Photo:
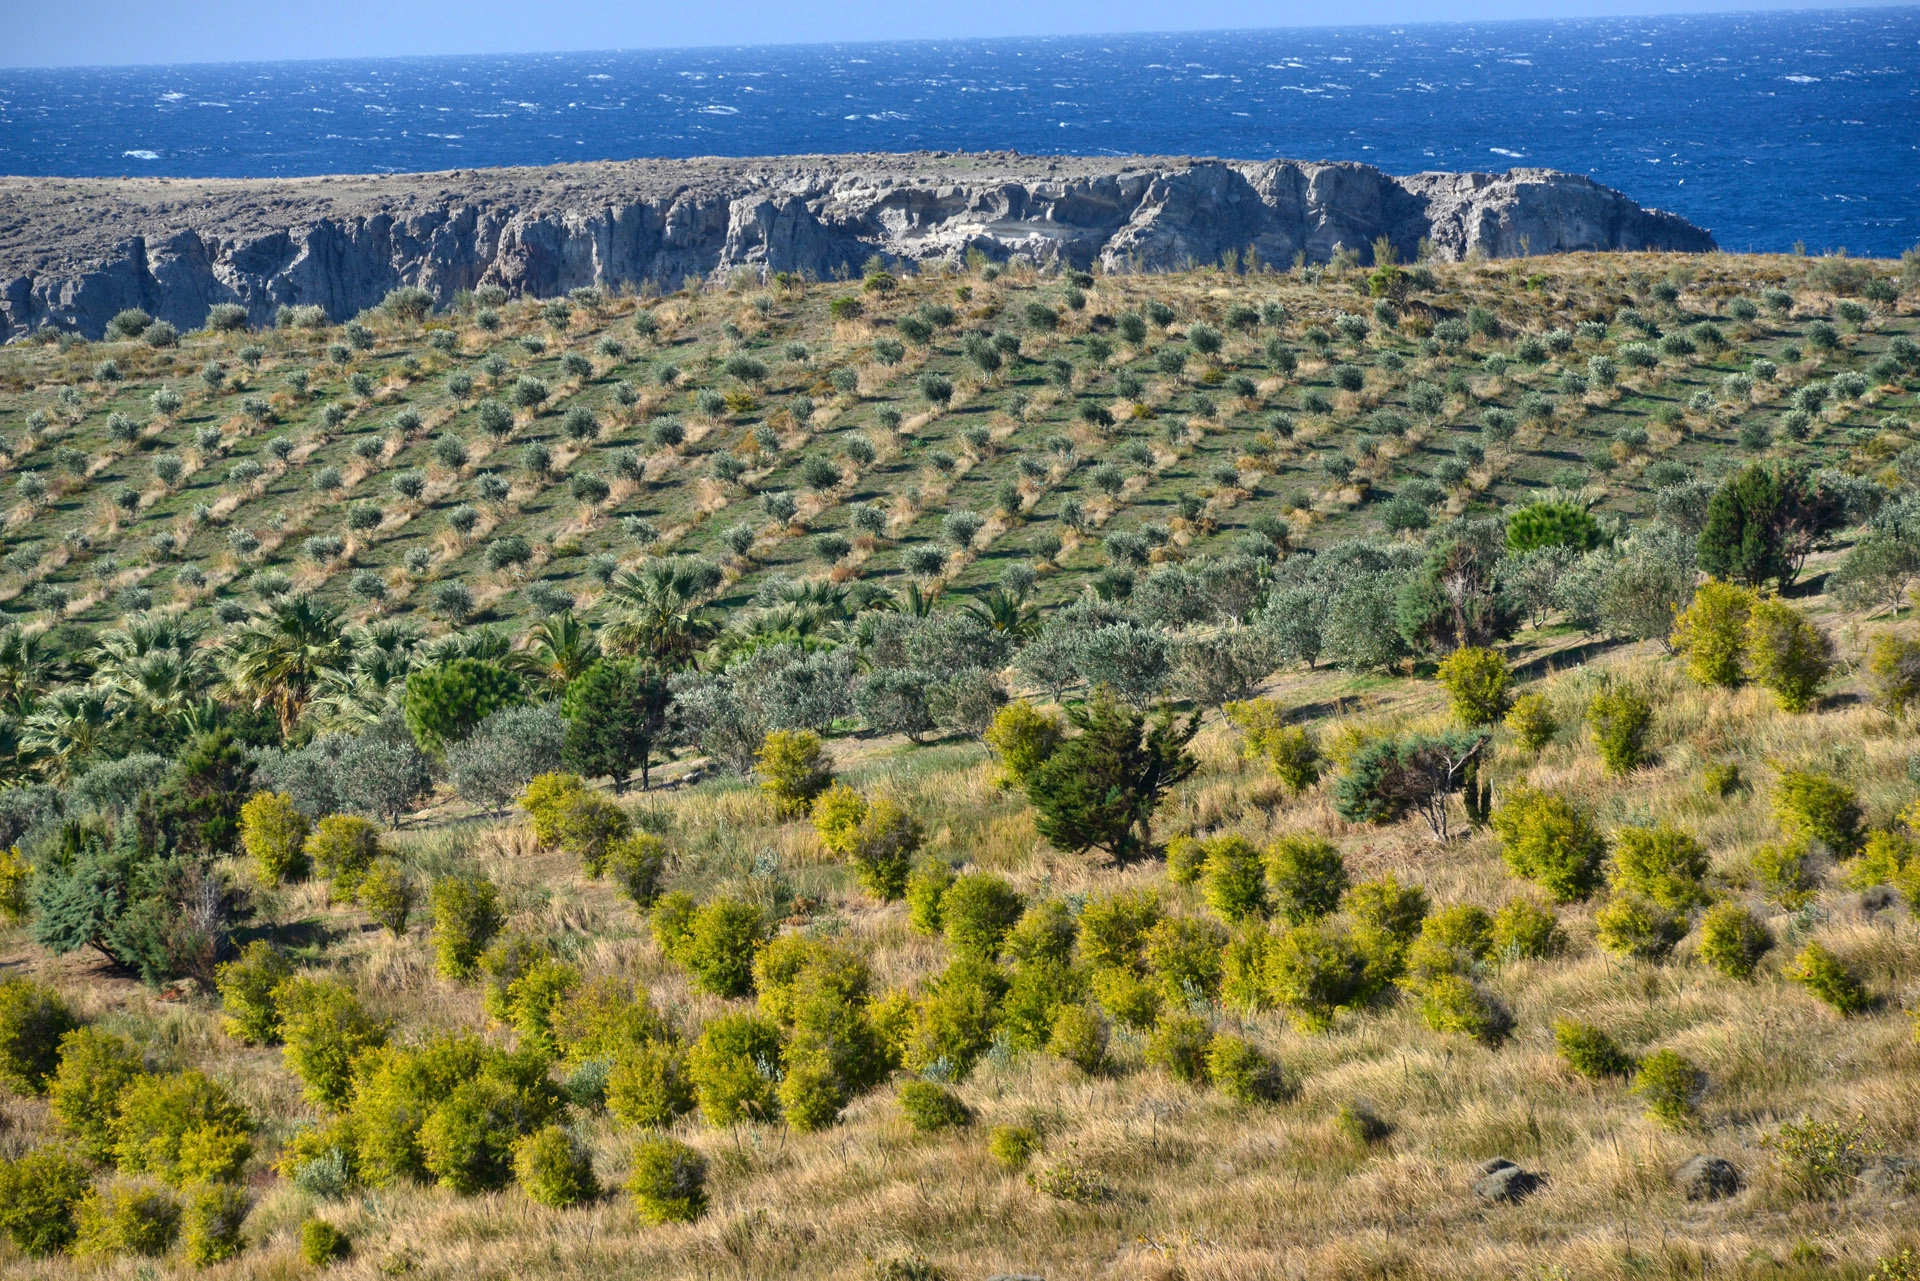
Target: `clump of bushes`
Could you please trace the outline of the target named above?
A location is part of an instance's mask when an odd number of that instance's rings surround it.
[[[306,818],[295,807],[291,797],[283,793],[258,792],[240,810],[240,837],[242,846],[254,862],[257,875],[264,885],[275,885],[303,874],[307,867],[306,843],[309,827]]]
[[[883,796],[870,802],[844,784],[834,784],[814,800],[812,817],[825,847],[851,864],[864,892],[886,903],[904,895],[912,862],[925,836],[919,823],[893,799]]]
[[[549,1125],[520,1139],[513,1148],[514,1173],[520,1187],[534,1201],[553,1208],[566,1209],[599,1196],[599,1187],[589,1152],[569,1131],[557,1125]]]
[[[801,817],[809,813],[814,801],[832,783],[832,762],[817,735],[805,730],[776,730],[767,735],[756,755],[762,789],[774,803],[776,813],[783,818]]]
[[[1705,1088],[1705,1076],[1695,1065],[1674,1050],[1664,1049],[1642,1057],[1633,1077],[1632,1092],[1642,1100],[1650,1117],[1675,1130],[1690,1128],[1697,1120],[1699,1099]]]
[[[1760,960],[1774,945],[1772,935],[1763,922],[1744,906],[1730,902],[1718,904],[1708,910],[1702,918],[1698,954],[1701,960],[1728,978],[1743,979],[1751,977]]]
[[[1436,678],[1448,692],[1452,714],[1462,725],[1473,728],[1494,724],[1508,713],[1511,702],[1512,674],[1504,658],[1494,650],[1463,645],[1443,659],[1436,670]]]
[[[1589,703],[1586,718],[1605,771],[1614,776],[1626,775],[1645,763],[1645,739],[1652,722],[1651,702],[1637,692],[1616,686],[1596,695]]]
[[[965,1127],[971,1123],[973,1113],[952,1090],[930,1081],[910,1081],[901,1086],[898,1099],[902,1115],[917,1133],[931,1133],[946,1129]]]
[[[1863,1012],[1871,1006],[1872,1000],[1865,986],[1851,968],[1827,948],[1816,942],[1809,942],[1796,956],[1786,972],[1787,978],[1799,984],[1843,1016]]]
[[[1598,886],[1600,867],[1606,852],[1606,841],[1588,815],[1563,798],[1521,785],[1510,791],[1506,800],[1491,816],[1491,824],[1499,839],[1506,864],[1517,875],[1537,883],[1560,903],[1588,898]]]
[[[665,1137],[657,1137],[640,1143],[634,1151],[631,1174],[626,1187],[642,1220],[654,1224],[695,1221],[704,1213],[707,1202],[705,1191],[706,1162],[696,1151],[684,1143]]]
[[[61,1038],[77,1027],[77,1020],[63,999],[49,987],[26,979],[16,978],[0,981],[0,1083],[16,1093],[30,1095],[43,1094],[58,1065]]]
[[[1862,815],[1857,796],[1854,790],[1822,774],[1800,770],[1782,771],[1772,792],[1773,815],[1790,838],[1820,842],[1836,857],[1849,857],[1858,852],[1861,842],[1859,829]]]
[[[1593,1025],[1563,1018],[1554,1024],[1555,1051],[1578,1073],[1591,1079],[1625,1078],[1633,1074],[1638,1066],[1632,1056],[1623,1051],[1605,1031]]]
[[[754,954],[769,936],[769,926],[762,911],[756,905],[728,897],[718,897],[698,907],[685,893],[677,892],[662,897],[655,905],[651,917],[652,932],[669,959],[687,970],[699,987],[717,996],[740,997],[752,991]]]

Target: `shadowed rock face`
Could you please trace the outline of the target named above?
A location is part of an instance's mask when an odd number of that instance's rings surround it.
[[[319,305],[336,322],[371,306],[402,283],[428,288],[443,304],[460,290],[492,282],[517,295],[548,296],[582,285],[669,284],[744,268],[827,277],[856,269],[875,253],[916,262],[982,253],[1118,271],[1170,270],[1236,253],[1246,262],[1325,261],[1342,245],[1366,254],[1382,234],[1408,259],[1425,238],[1441,258],[1613,250],[1712,251],[1710,233],[1582,177],[1545,170],[1393,177],[1363,164],[1132,158],[1041,159],[1009,153],[642,161],[502,170],[262,181],[0,179],[0,336],[16,338],[45,322],[96,337],[116,311],[137,306],[184,329],[199,326],[213,303],[238,302],[262,325],[283,305]]]

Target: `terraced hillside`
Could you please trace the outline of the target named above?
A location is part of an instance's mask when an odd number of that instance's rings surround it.
[[[9,1277],[854,1278],[1855,1278],[1920,1277],[1920,757],[1911,728],[1920,699],[1917,264],[1711,256],[1048,279],[987,267],[842,282],[744,281],[663,298],[475,299],[442,316],[405,291],[353,325],[180,335],[127,315],[118,341],[0,349],[9,520],[0,655],[0,1273]]]

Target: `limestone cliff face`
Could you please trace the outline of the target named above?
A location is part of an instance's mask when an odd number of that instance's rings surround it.
[[[1284,266],[1298,253],[1322,262],[1343,245],[1362,252],[1383,234],[1407,257],[1424,237],[1446,258],[1609,250],[1710,251],[1710,233],[1579,176],[1543,170],[1395,177],[1361,164],[1134,158],[1050,158],[937,153],[740,160],[639,161],[533,169],[266,181],[0,179],[0,338],[16,338],[45,323],[97,337],[116,311],[137,306],[184,329],[198,326],[213,303],[240,302],[261,325],[283,304],[318,304],[337,322],[373,305],[398,284],[421,285],[442,301],[484,282],[537,298],[583,285],[670,284],[742,268],[832,276],[879,254],[922,262],[980,250],[990,257],[1151,272],[1216,261],[1230,251]]]

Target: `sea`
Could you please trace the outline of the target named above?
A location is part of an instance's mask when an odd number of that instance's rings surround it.
[[[1548,167],[1581,173],[1712,229],[1725,249],[1894,256],[1920,242],[1920,7],[1830,11],[515,55],[0,71],[0,173],[15,175],[253,177],[426,170],[648,157],[970,149],[1046,154],[1143,154],[1364,161],[1394,173]]]

